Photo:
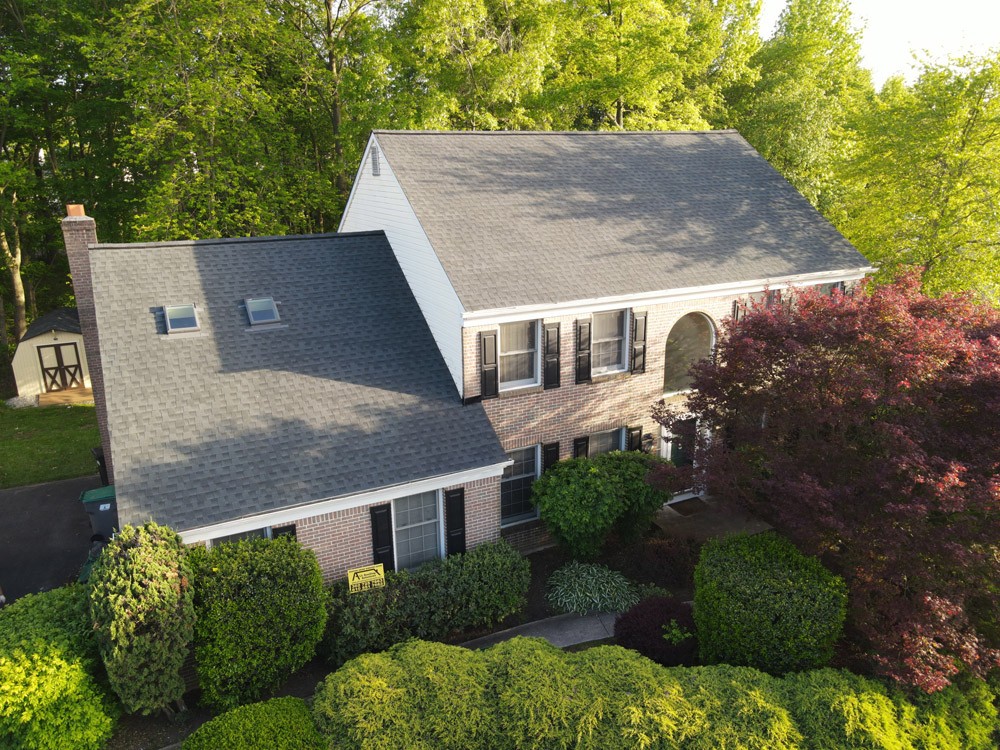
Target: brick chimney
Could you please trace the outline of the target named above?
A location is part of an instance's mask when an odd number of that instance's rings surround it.
[[[96,224],[93,218],[86,216],[83,205],[71,204],[66,206],[67,215],[62,221],[62,229],[74,290],[91,380],[101,440],[109,481],[113,483],[113,470],[101,356],[92,285],[90,261],[90,246],[97,244]]]

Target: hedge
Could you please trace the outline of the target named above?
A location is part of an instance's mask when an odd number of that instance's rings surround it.
[[[353,659],[318,686],[313,706],[315,722],[332,746],[343,750],[419,749],[510,750],[574,748],[600,750],[655,748],[685,750],[791,750],[798,747],[819,750],[987,750],[995,746],[989,734],[996,721],[995,697],[985,683],[970,679],[959,689],[912,702],[875,681],[832,669],[775,677],[752,668],[727,666],[664,668],[634,652],[615,646],[601,646],[577,653],[566,653],[539,639],[515,638],[481,652],[417,641]]]
[[[429,562],[412,572],[386,573],[387,587],[349,595],[346,580],[331,584],[328,602],[329,617],[323,648],[329,662],[336,667],[360,653],[380,651],[413,636],[428,640],[442,640],[457,632],[492,627],[504,618],[521,610],[525,604],[530,581],[530,563],[505,541],[499,541],[480,545],[463,554]]]
[[[97,561],[90,576],[90,612],[102,657],[112,687],[127,711],[151,714],[182,698],[186,684],[180,672],[188,653],[193,634],[195,613],[191,574],[180,537],[172,529],[150,522],[140,527],[126,526],[109,542]]]
[[[304,700],[292,697],[284,697],[239,707],[222,714],[202,725],[183,742],[182,750],[218,750],[225,748],[244,750],[326,750],[328,744],[319,733],[313,721],[310,708]]]
[[[101,671],[97,645],[90,631],[87,609],[87,588],[75,584],[47,592],[26,596],[0,610],[0,746],[20,749],[101,748],[112,732],[118,712],[106,690],[98,681]]]
[[[824,666],[832,657],[834,645],[841,635],[846,614],[846,587],[843,580],[826,570],[816,559],[803,556],[790,542],[773,532],[753,536],[739,535],[709,541],[702,548],[700,560],[695,572],[695,616],[701,661],[706,664],[721,663],[754,667],[775,674]]]
[[[259,539],[220,544],[209,550],[193,549],[192,559],[197,583],[195,594],[195,654],[203,701],[210,706],[225,709],[256,700],[275,688],[312,658],[326,623],[325,594],[320,570],[314,553],[286,536],[275,540]]]
[[[634,536],[648,527],[655,512],[668,499],[667,495],[645,481],[652,466],[660,460],[642,453],[616,451],[593,458],[577,458],[559,462],[550,468],[532,485],[532,497],[539,510],[540,517],[553,536],[575,559],[592,559],[598,555],[609,532],[616,529],[627,536]]]

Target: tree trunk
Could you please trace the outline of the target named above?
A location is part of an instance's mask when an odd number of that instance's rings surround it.
[[[21,276],[21,263],[22,259],[20,237],[16,220],[12,221],[14,242],[12,250],[6,231],[0,228],[0,251],[8,269],[11,279],[13,293],[14,315],[14,332],[15,340],[20,341],[26,331],[26,307],[25,292]]]

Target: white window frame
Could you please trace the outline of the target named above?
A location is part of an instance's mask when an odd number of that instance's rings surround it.
[[[591,336],[590,351],[592,363],[591,368],[591,377],[597,377],[624,372],[628,371],[631,321],[631,310],[627,308],[591,313]],[[595,321],[598,316],[620,313],[623,315],[622,354],[620,365],[615,367],[597,367],[592,364],[595,357],[595,344],[599,342],[593,334],[596,328]],[[600,341],[611,341],[617,339],[601,339]]]
[[[539,515],[537,506],[534,507],[533,513],[530,517],[525,516],[509,521],[504,521],[502,515],[502,504],[501,507],[501,528],[506,528],[533,521],[538,519]],[[535,451],[535,481],[539,478],[542,472],[541,463],[541,443],[530,446],[526,446],[511,449],[511,452],[516,451],[526,450],[533,447]],[[502,474],[500,480],[502,486],[504,480]],[[525,475],[517,475],[520,477]]]
[[[186,303],[177,305],[164,305],[163,308],[166,330],[167,334],[173,334],[191,332],[195,332],[200,330],[200,321],[198,315],[198,307],[193,303]],[[190,307],[195,322],[194,326],[177,327],[171,326],[170,315],[170,310],[185,309]]]
[[[708,323],[711,335],[711,341],[709,351],[709,357],[714,355],[718,339],[718,335],[716,323],[708,314],[699,310],[695,310],[684,314],[675,320],[667,334],[667,339],[664,345],[664,351],[669,340],[674,327],[683,319],[690,315],[701,315]],[[694,388],[685,388],[685,389],[670,391],[664,390],[662,395],[664,398],[673,397],[686,394],[693,392]],[[665,355],[664,362],[664,370],[667,364]]]
[[[497,377],[500,391],[507,391],[538,386],[540,382],[541,370],[541,351],[542,347],[541,336],[541,319],[534,319],[530,321],[511,321],[515,324],[529,322],[534,323],[535,333],[534,366],[534,378],[504,383],[502,379],[502,359],[505,353],[503,347],[503,326],[510,323],[501,324],[497,330]],[[509,352],[505,354],[522,354],[529,350]]]
[[[672,447],[671,442],[675,435],[665,427],[661,426],[660,431],[661,440],[659,453],[660,457],[671,462]],[[667,504],[678,502],[700,496],[701,494],[698,487],[693,485],[692,487],[679,491],[673,495]],[[700,422],[695,414],[688,413],[681,416],[680,421],[691,419],[695,419],[695,429],[696,439],[702,432]],[[693,459],[692,468],[697,468],[698,463],[694,456]]]
[[[249,297],[244,299],[244,306],[249,324],[253,327],[256,326],[264,326],[273,325],[281,321],[280,313],[277,308],[277,303],[273,298],[274,297]],[[250,309],[251,302],[261,302],[263,301],[270,301],[275,317],[271,320],[265,320],[255,321]]]
[[[438,531],[437,538],[437,559],[442,559],[445,555],[445,523],[443,501],[443,493],[441,489],[432,490],[435,494],[436,499]],[[393,566],[396,571],[400,570],[398,558],[398,547],[395,501],[413,496],[412,495],[402,495],[391,500],[389,504],[393,546]],[[419,565],[414,568],[407,568],[414,571]],[[412,494],[425,494],[421,492]]]
[[[626,431],[626,427],[619,427],[588,434],[588,443],[587,458],[592,458],[596,455],[602,455],[603,453],[596,454],[592,453],[591,449],[594,443],[593,438],[596,435],[600,435],[613,432],[618,432],[618,446],[607,452],[612,452],[616,450],[623,451],[625,447]]]

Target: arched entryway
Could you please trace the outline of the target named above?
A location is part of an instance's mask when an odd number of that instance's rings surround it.
[[[678,320],[672,328],[667,339],[664,364],[664,393],[674,393],[689,390],[693,381],[689,371],[692,364],[711,355],[715,342],[715,328],[709,317],[701,313],[689,313]]]

